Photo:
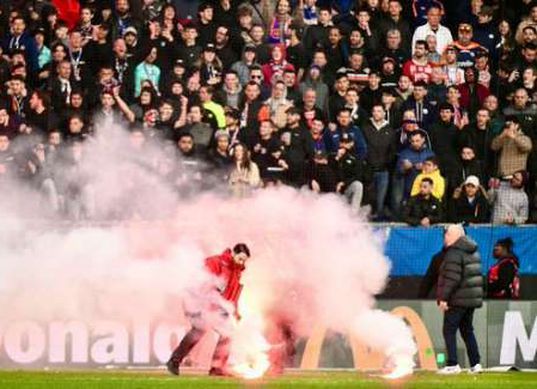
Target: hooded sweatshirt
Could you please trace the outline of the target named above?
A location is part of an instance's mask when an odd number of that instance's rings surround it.
[[[439,168],[430,173],[423,173],[418,174],[414,180],[411,191],[411,196],[417,195],[420,191],[420,186],[422,179],[426,178],[430,178],[433,182],[432,194],[441,202],[445,192],[445,179],[441,176]]]

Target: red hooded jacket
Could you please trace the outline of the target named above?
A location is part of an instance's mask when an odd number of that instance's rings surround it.
[[[220,278],[226,285],[224,289],[220,292],[223,298],[233,303],[237,310],[238,301],[242,290],[242,285],[240,282],[241,277],[244,266],[236,264],[233,260],[232,250],[228,249],[223,254],[210,257],[205,260],[205,264],[210,273]]]

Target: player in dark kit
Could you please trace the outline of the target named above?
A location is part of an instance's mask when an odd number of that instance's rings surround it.
[[[227,375],[226,366],[229,355],[230,340],[224,329],[232,320],[232,315],[238,319],[238,302],[242,289],[240,279],[246,263],[250,256],[250,251],[247,245],[243,243],[235,244],[233,249],[227,249],[223,254],[207,258],[205,262],[206,269],[215,277],[216,281],[210,285],[209,289],[203,291],[194,299],[194,306],[190,307],[185,303],[185,314],[190,320],[192,327],[172,354],[167,364],[168,371],[175,375],[179,375],[179,366],[183,360],[209,329],[214,329],[220,336],[212,360],[210,375]],[[229,302],[229,307],[225,307],[225,302]],[[222,298],[225,300],[222,305]],[[200,304],[195,303],[196,299]],[[220,297],[215,298],[215,294]]]

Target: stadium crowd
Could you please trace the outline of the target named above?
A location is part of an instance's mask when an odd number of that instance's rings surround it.
[[[93,218],[96,194],[81,164],[89,143],[106,119],[112,119],[129,128],[132,158],[149,144],[162,146],[167,161],[143,161],[172,187],[204,190],[206,181],[225,183],[234,195],[242,196],[266,186],[285,185],[344,196],[356,212],[370,204],[372,221],[400,221],[425,227],[440,222],[519,224],[537,221],[537,2],[522,0],[501,1],[471,0],[444,1],[436,0],[217,0],[198,3],[187,0],[96,0],[38,1],[11,0],[0,3],[0,85],[0,188],[5,194],[14,180],[24,183],[43,196],[45,205],[58,214],[74,219]]]

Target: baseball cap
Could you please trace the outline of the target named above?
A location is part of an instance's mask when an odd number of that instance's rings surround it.
[[[130,33],[131,34],[138,36],[138,33],[135,27],[130,26],[125,29],[123,33],[123,36],[125,36]]]
[[[480,186],[480,182],[478,177],[473,175],[469,175],[464,182],[464,185],[468,185],[470,184],[476,187],[476,188]]]
[[[216,50],[216,48],[214,44],[210,43],[209,43],[205,45],[204,50],[204,51],[215,52]]]
[[[255,46],[256,45],[250,44],[246,44],[244,49],[245,53],[247,51],[256,52],[257,50]]]

